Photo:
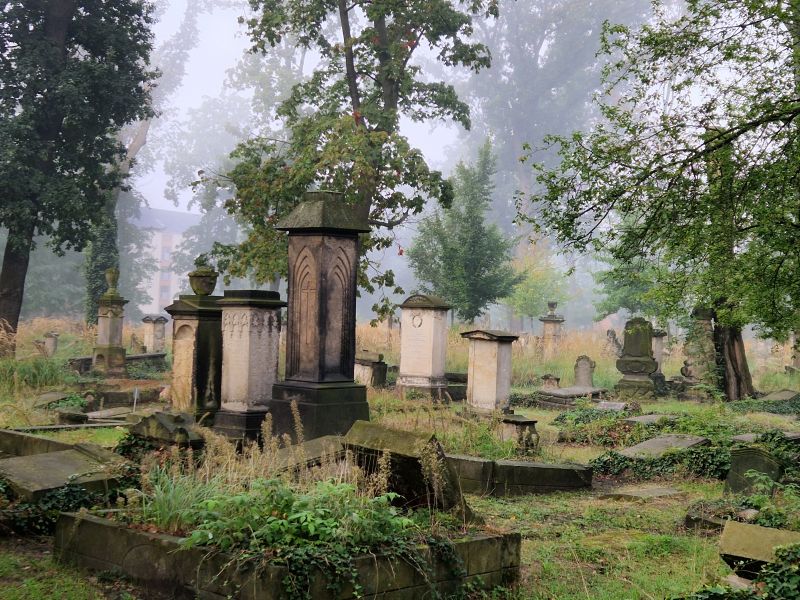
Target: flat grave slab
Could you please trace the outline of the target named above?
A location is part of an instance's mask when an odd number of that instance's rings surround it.
[[[800,392],[793,390],[785,389],[778,391],[772,392],[758,399],[760,401],[791,401],[795,399],[800,396]]]
[[[685,493],[674,488],[664,487],[635,487],[631,488],[622,488],[611,491],[601,495],[598,499],[606,499],[626,501],[641,502],[653,499],[677,496]]]
[[[595,407],[600,410],[607,410],[621,412],[627,410],[628,404],[624,402],[604,401],[598,403]]]
[[[764,527],[730,520],[726,523],[719,541],[719,553],[723,560],[731,566],[737,574],[751,576],[755,576],[763,563],[769,563],[775,560],[774,549],[778,546],[800,543],[800,532]]]
[[[704,437],[684,434],[671,434],[654,438],[628,448],[623,449],[619,453],[624,456],[631,458],[658,458],[672,450],[680,450],[709,444],[709,439]]]
[[[19,497],[34,502],[47,493],[70,483],[76,483],[90,490],[102,490],[115,481],[120,467],[127,462],[115,453],[92,444],[77,444],[70,449],[25,456],[18,456],[0,460],[0,476],[7,480],[12,489]]]
[[[730,439],[735,442],[748,443],[754,443],[760,434],[751,433],[734,436]],[[784,437],[789,441],[800,443],[800,432],[782,431]]]
[[[677,420],[677,417],[673,415],[655,414],[648,414],[646,415],[634,416],[623,419],[623,423],[649,425],[656,424],[662,421],[673,422]]]

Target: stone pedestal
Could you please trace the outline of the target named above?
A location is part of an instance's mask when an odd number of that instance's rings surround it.
[[[623,353],[616,363],[617,369],[623,374],[623,378],[618,382],[615,389],[619,397],[641,397],[652,396],[654,392],[654,384],[650,376],[657,368],[657,364],[652,355],[652,341],[653,329],[651,324],[643,318],[635,318],[628,321],[625,326]]]
[[[668,391],[666,380],[662,370],[662,366],[664,358],[665,342],[668,334],[665,330],[656,329],[653,331],[652,344],[652,349],[653,357],[657,365],[656,371],[649,376],[654,382],[655,393],[660,396],[666,395]]]
[[[354,382],[356,280],[358,265],[359,234],[369,231],[367,224],[355,218],[353,208],[346,204],[343,195],[331,192],[308,192],[303,203],[278,224],[277,229],[289,232],[288,267],[288,310],[285,382],[274,385],[270,406],[275,434],[293,433],[295,429],[291,403],[296,402],[306,440],[326,435],[346,433],[355,421],[369,419],[369,410],[366,398],[366,387]]]
[[[150,314],[145,316],[142,320],[144,324],[144,345],[147,353],[160,353],[165,351],[165,329],[168,319],[162,315],[156,314]]]
[[[548,313],[538,318],[542,323],[542,336],[541,340],[542,346],[542,353],[545,358],[553,357],[557,352],[562,335],[562,325],[565,319],[562,315],[556,314],[557,302],[552,301],[548,303]]]
[[[56,354],[58,347],[58,340],[59,334],[54,332],[49,332],[44,334],[44,347],[45,353],[48,358],[52,358]]]
[[[262,423],[268,411],[273,385],[277,382],[280,330],[280,309],[286,305],[277,292],[241,290],[228,290],[218,303],[222,308],[222,335],[223,351],[221,397],[221,409],[215,414],[214,430],[234,439],[258,439]]]
[[[164,309],[173,317],[173,361],[171,391],[173,409],[179,412],[191,414],[204,425],[212,424],[214,415],[220,407],[221,389],[222,357],[221,308],[218,303],[221,297],[215,296],[181,295],[178,300]]]
[[[508,408],[512,374],[512,343],[519,337],[508,332],[493,330],[475,330],[460,334],[464,338],[470,340],[467,385],[467,402],[474,409],[480,412],[502,411]]]
[[[126,377],[125,359],[126,353],[122,340],[123,332],[124,306],[127,302],[117,291],[119,275],[118,269],[113,268],[106,271],[106,277],[108,288],[99,301],[97,332],[96,344],[93,350],[92,365],[92,370],[97,372],[107,377]]]
[[[354,368],[354,375],[355,381],[366,386],[380,388],[386,386],[388,368],[387,364],[383,361],[383,354],[378,354],[362,353],[356,356]]]
[[[431,295],[415,294],[406,299],[400,306],[401,312],[401,352],[397,388],[404,396],[410,389],[429,394],[438,399],[442,399],[443,393],[447,388],[445,369],[448,327],[447,314],[451,307],[441,299]]]

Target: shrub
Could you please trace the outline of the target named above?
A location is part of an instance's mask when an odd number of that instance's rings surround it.
[[[672,476],[681,473],[697,477],[723,479],[730,468],[730,448],[723,446],[704,446],[669,452],[658,458],[631,458],[614,451],[607,452],[590,462],[595,474],[602,474],[612,476],[624,476],[641,480]]]

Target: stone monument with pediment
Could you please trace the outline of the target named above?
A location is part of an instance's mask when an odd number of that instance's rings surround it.
[[[288,254],[288,308],[285,381],[274,385],[270,407],[275,435],[295,432],[291,403],[296,402],[306,440],[326,435],[347,433],[355,420],[369,420],[369,410],[366,398],[366,386],[354,382],[356,282],[359,256],[359,234],[370,231],[366,221],[356,216],[353,207],[346,204],[342,194],[324,191],[306,192],[305,199],[275,228],[289,233]]]
[[[652,396],[655,389],[654,382],[649,376],[655,372],[658,366],[653,356],[652,345],[653,328],[651,323],[644,318],[638,317],[628,321],[625,326],[623,351],[622,355],[616,362],[616,367],[623,375],[622,379],[618,382],[615,388],[618,397],[630,397]]]
[[[96,345],[93,350],[92,369],[107,377],[123,377],[127,376],[126,367],[126,351],[123,345],[123,329],[124,305],[128,302],[118,293],[119,269],[110,267],[105,273],[108,289],[99,299]]]
[[[399,307],[401,311],[401,343],[399,372],[397,382],[397,389],[404,395],[409,391],[414,390],[441,399],[447,388],[445,369],[448,325],[446,316],[451,307],[439,297],[423,294],[414,294],[406,299]]]
[[[542,335],[541,340],[543,357],[548,358],[554,356],[557,352],[562,336],[562,329],[565,319],[562,315],[556,314],[557,302],[553,301],[548,301],[548,314],[538,317],[542,324]]]
[[[512,343],[519,337],[508,332],[495,330],[476,330],[462,333],[462,337],[470,340],[468,371],[467,402],[473,409],[483,412],[503,411],[508,409],[512,375]]]

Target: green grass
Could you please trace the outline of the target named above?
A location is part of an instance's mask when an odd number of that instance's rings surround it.
[[[36,435],[66,443],[74,444],[79,443],[93,443],[108,448],[113,448],[126,434],[128,430],[118,427],[111,427],[107,428],[95,428],[45,432],[37,432]]]

